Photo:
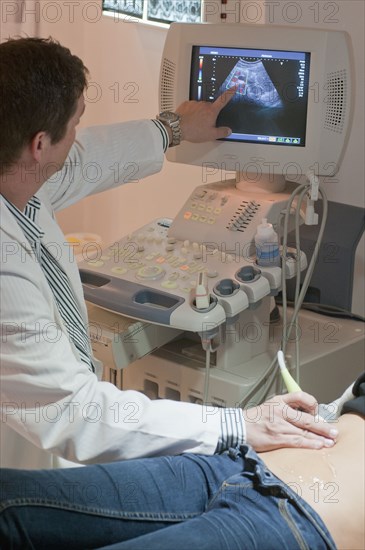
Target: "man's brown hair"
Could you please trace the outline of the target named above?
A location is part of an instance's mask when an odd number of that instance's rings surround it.
[[[18,38],[0,44],[0,174],[4,172],[17,161],[23,149],[39,131],[48,132],[52,143],[56,143],[64,137],[68,122],[77,109],[77,102],[87,84],[87,69],[79,58],[51,38]]]

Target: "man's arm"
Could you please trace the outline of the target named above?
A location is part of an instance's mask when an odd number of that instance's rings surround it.
[[[15,268],[14,262],[8,261],[2,273],[1,315],[2,329],[1,366],[1,385],[2,419],[14,430],[38,447],[70,460],[83,463],[104,462],[147,456],[180,454],[187,451],[206,454],[214,454],[220,430],[220,409],[187,403],[164,400],[151,400],[141,393],[132,390],[122,391],[112,384],[98,381],[96,377],[77,356],[60,317],[50,291],[36,283],[35,273],[38,266],[24,265],[24,270]]]
[[[160,131],[151,120],[143,120],[86,128],[79,131],[63,168],[46,181],[43,188],[47,193],[53,209],[58,210],[62,209],[89,195],[117,187],[125,183],[134,182],[160,171],[163,165],[164,159],[163,139]]]
[[[64,167],[44,184],[50,199],[54,210],[62,209],[93,193],[98,193],[125,183],[134,182],[160,171],[163,164],[166,145],[166,137],[170,129],[166,129],[167,134],[163,135],[160,128],[151,120],[140,120],[109,125],[86,128],[79,131],[75,142],[70,151]],[[224,127],[216,128],[216,121],[220,111],[231,99],[235,92],[233,88],[225,92],[213,102],[186,101],[175,110],[181,117],[181,125],[182,139],[193,142],[211,141],[230,135],[231,129]]]

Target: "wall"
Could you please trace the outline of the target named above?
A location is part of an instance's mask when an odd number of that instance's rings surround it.
[[[86,95],[87,109],[81,125],[88,125],[155,116],[158,109],[157,93],[160,61],[166,30],[102,15],[100,9],[101,1],[54,1],[42,0],[39,5],[37,28],[42,36],[52,35],[83,58],[91,73],[91,85]],[[349,204],[364,205],[364,104],[363,93],[364,71],[364,3],[357,0],[318,1],[250,0],[228,0],[226,7],[229,21],[256,23],[282,24],[348,30],[353,42],[357,81],[356,88],[356,108],[350,140],[337,181],[325,188],[330,199]],[[59,214],[59,220],[65,232],[85,230],[99,233],[106,244],[113,241],[150,220],[160,216],[174,216],[189,193],[202,180],[199,168],[165,164],[162,172],[143,181],[87,199]],[[364,314],[364,237],[358,248],[353,311]],[[8,15],[4,16],[3,5],[14,10],[19,0],[9,2],[2,0],[2,31],[13,32],[12,23]],[[28,11],[23,18],[23,26],[35,24],[35,17],[31,12],[32,0],[27,0]],[[210,2],[212,21],[216,17],[218,1]]]
[[[30,12],[34,10],[34,0],[3,0],[0,4],[0,42],[5,40],[10,37],[22,35],[23,36],[33,36],[38,34],[40,18],[36,13],[32,16]],[[28,9],[28,17],[26,14]]]

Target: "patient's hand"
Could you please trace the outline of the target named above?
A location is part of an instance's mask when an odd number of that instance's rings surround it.
[[[260,405],[245,409],[243,413],[246,422],[247,442],[258,452],[266,451],[284,447],[299,447],[313,449],[319,449],[333,446],[338,433],[332,424],[327,424],[316,417],[318,405],[314,397],[304,392],[296,392],[275,397]]]

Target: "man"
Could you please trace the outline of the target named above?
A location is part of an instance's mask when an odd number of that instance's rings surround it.
[[[84,464],[160,455],[176,455],[186,452],[210,455],[238,445],[246,440],[259,451],[284,446],[301,446],[316,448],[333,445],[337,431],[314,419],[316,404],[311,396],[301,393],[276,398],[248,416],[256,422],[244,422],[245,413],[237,409],[218,409],[212,412],[198,405],[161,400],[152,401],[138,392],[119,390],[111,384],[98,381],[98,363],[92,355],[86,329],[87,317],[77,266],[70,259],[68,245],[54,218],[54,212],[90,194],[112,188],[125,181],[124,166],[132,162],[138,169],[138,179],[160,170],[167,145],[178,145],[180,139],[195,142],[218,139],[229,134],[229,129],[214,126],[219,112],[235,92],[229,91],[212,103],[185,102],[179,107],[173,125],[163,116],[160,121],[138,121],[81,130],[75,142],[75,130],[84,110],[83,90],[87,84],[87,71],[80,59],[52,40],[27,38],[9,41],[0,45],[0,73],[1,117],[0,140],[1,225],[1,321],[2,325],[1,382],[2,417],[1,438],[2,467],[29,468],[47,468],[58,465],[62,459]],[[92,162],[97,164],[102,176],[96,183],[85,181],[83,168]],[[293,408],[308,411],[299,414]],[[120,178],[115,178],[117,164]]]

